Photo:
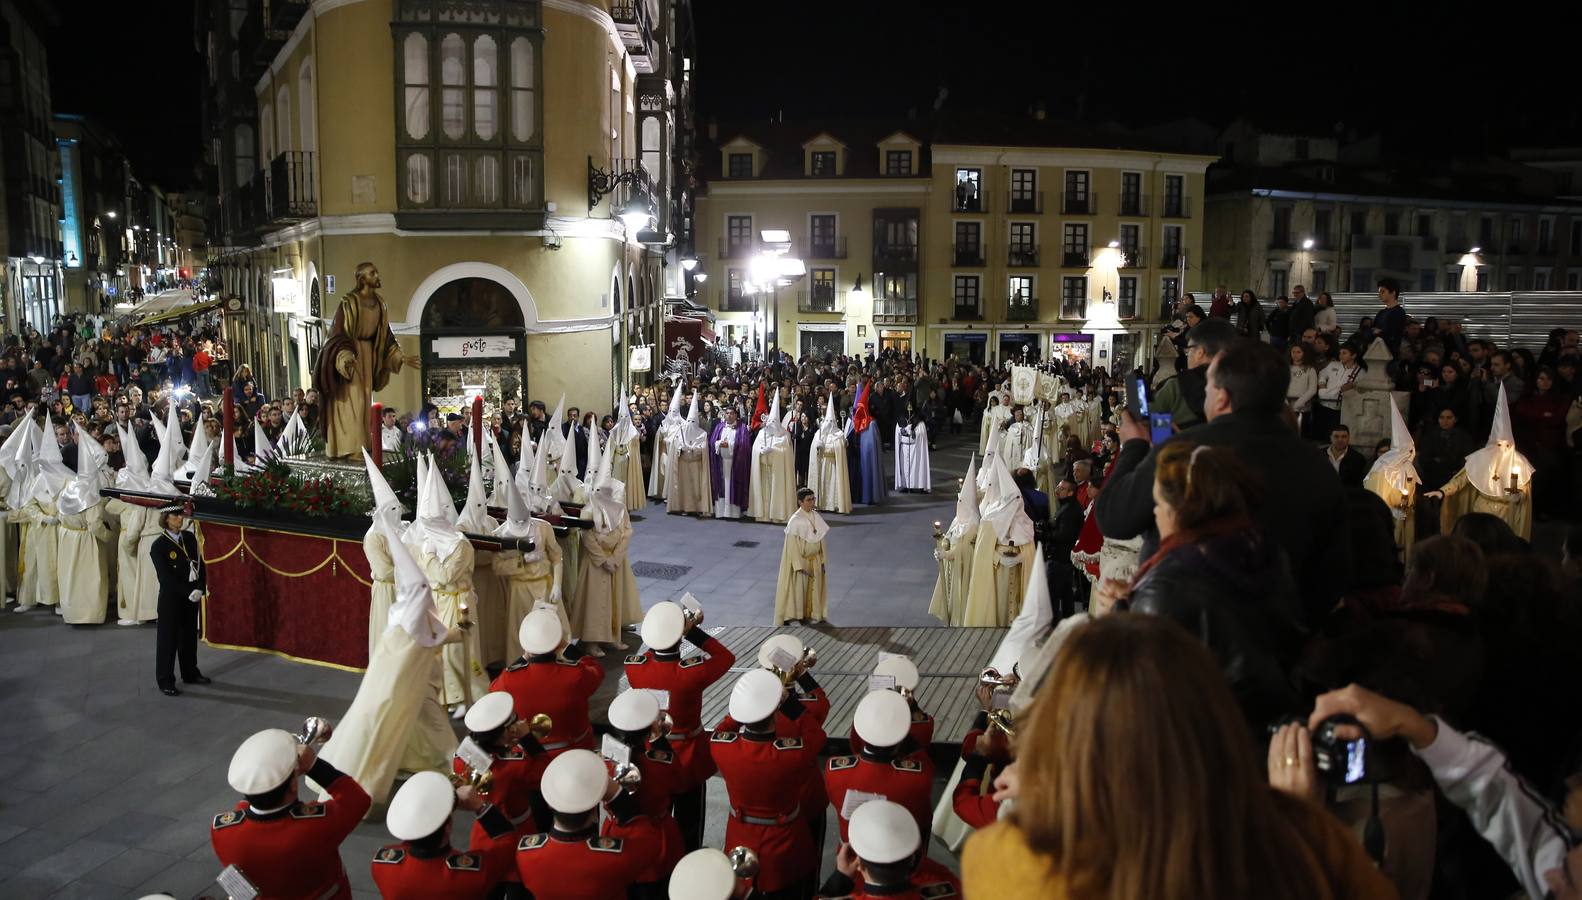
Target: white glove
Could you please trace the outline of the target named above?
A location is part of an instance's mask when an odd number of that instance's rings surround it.
[[[55,526],[59,521],[57,517],[50,516],[42,517],[41,524],[48,526]]]
[[[189,595],[189,601],[196,603],[200,601],[203,595],[202,590],[193,590]]]
[[[562,600],[562,592],[560,584],[556,584],[552,589],[548,598],[548,602],[552,604],[559,604]]]
[[[933,558],[937,561],[943,561],[945,558],[944,551],[937,548],[933,550]]]

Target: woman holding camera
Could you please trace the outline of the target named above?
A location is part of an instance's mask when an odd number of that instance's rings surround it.
[[[1244,721],[1214,659],[1187,632],[1149,616],[1111,616],[1077,628],[1067,639],[1018,736],[1024,752],[996,782],[996,797],[1015,804],[1009,816],[976,834],[964,848],[962,875],[966,896],[1006,898],[1106,898],[1114,900],[1200,900],[1235,897],[1275,897],[1292,900],[1395,898],[1393,886],[1371,865],[1360,844],[1321,808],[1272,789],[1264,780]]]

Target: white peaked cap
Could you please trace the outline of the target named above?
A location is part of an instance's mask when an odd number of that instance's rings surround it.
[[[266,729],[252,735],[240,745],[233,755],[228,772],[228,782],[233,789],[244,795],[255,795],[265,793],[283,785],[294,775],[298,762],[298,743],[290,733],[280,729]]]
[[[911,711],[908,703],[899,693],[887,690],[878,690],[869,692],[859,703],[854,714],[853,727],[860,738],[869,745],[877,747],[894,747],[906,738],[910,725]]]
[[[1052,606],[1049,600],[1046,571],[1041,548],[1035,548],[1021,611],[1013,621],[991,659],[990,665],[1002,672],[1008,672],[1053,626]]]
[[[435,771],[423,771],[409,777],[390,802],[386,815],[387,829],[392,836],[403,841],[417,840],[434,834],[450,819],[456,804],[455,790],[447,777]]]
[[[688,853],[677,863],[670,876],[668,888],[668,900],[732,900],[737,884],[737,879],[729,859],[724,852],[713,848],[703,848]]]
[[[888,800],[869,800],[853,811],[848,823],[848,833],[852,849],[861,860],[868,863],[883,865],[904,861],[918,851],[921,839],[920,830],[915,819],[905,807]]]
[[[554,811],[566,815],[573,815],[589,811],[599,805],[609,788],[611,778],[605,761],[591,750],[571,749],[555,758],[545,769],[541,781],[541,789],[545,800]]]
[[[675,646],[681,641],[685,627],[685,618],[683,608],[671,601],[660,601],[650,608],[644,617],[639,630],[640,638],[651,648],[657,650],[667,650]]]
[[[558,616],[554,610],[545,608],[532,610],[523,620],[519,628],[519,643],[528,654],[537,655],[555,652],[564,638],[564,631]]]
[[[757,723],[769,718],[781,703],[784,687],[779,678],[762,668],[744,673],[733,685],[729,700],[729,715],[741,725]]]
[[[491,432],[485,430],[485,438],[491,449],[494,475],[490,493],[489,505],[501,508],[508,507],[507,487],[512,483],[512,471],[498,440],[493,437]]]
[[[660,713],[659,702],[653,694],[645,690],[630,689],[618,695],[611,703],[608,712],[608,721],[611,727],[624,732],[634,732],[646,730],[658,720]]]
[[[1525,488],[1530,482],[1535,470],[1530,461],[1516,449],[1505,388],[1502,382],[1498,390],[1497,401],[1487,445],[1466,457],[1465,470],[1470,483],[1486,496],[1504,498],[1512,475],[1516,475],[1518,488]]]
[[[497,525],[487,514],[487,497],[482,476],[481,462],[477,454],[471,454],[470,459],[468,489],[464,504],[463,514],[458,518],[457,526],[466,531],[476,533],[488,533]]]
[[[788,633],[778,633],[771,636],[760,645],[758,653],[758,663],[765,671],[771,667],[773,653],[776,648],[783,650],[794,657],[800,658],[804,651],[804,644],[793,635]]]
[[[478,700],[466,713],[464,723],[470,733],[484,733],[503,727],[510,721],[514,713],[514,698],[510,693],[502,691],[491,691]]]
[[[255,418],[253,425],[254,456],[261,466],[267,458],[276,456],[276,450],[274,445],[270,440],[259,421]]]
[[[903,688],[907,690],[915,690],[920,682],[920,673],[915,663],[909,657],[898,655],[891,655],[878,662],[873,671],[873,675],[893,677],[897,688]]]
[[[975,533],[981,521],[977,491],[977,482],[978,474],[976,456],[975,452],[969,460],[969,464],[958,492],[955,516],[948,530],[949,536],[954,540],[959,540],[969,533]]]
[[[402,510],[400,502],[381,470],[374,462],[365,447],[362,452],[368,477],[374,500],[374,507],[373,514],[377,514],[378,510],[388,509],[399,516]]]
[[[386,538],[393,565],[396,584],[396,600],[389,613],[389,627],[402,627],[419,646],[430,648],[439,646],[446,638],[448,630],[438,618],[429,582],[396,529],[394,510],[386,510],[377,514],[375,519]]]

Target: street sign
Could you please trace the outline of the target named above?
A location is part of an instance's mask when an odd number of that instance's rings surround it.
[[[430,350],[433,356],[445,359],[503,359],[511,357],[516,351],[518,339],[512,336],[465,336],[435,337],[431,338]]]

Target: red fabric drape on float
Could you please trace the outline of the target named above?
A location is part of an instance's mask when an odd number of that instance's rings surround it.
[[[357,671],[366,668],[371,575],[359,540],[339,540],[259,528],[203,522],[198,529],[207,572],[208,595],[203,602],[204,642],[214,647],[272,653],[298,661]]]

